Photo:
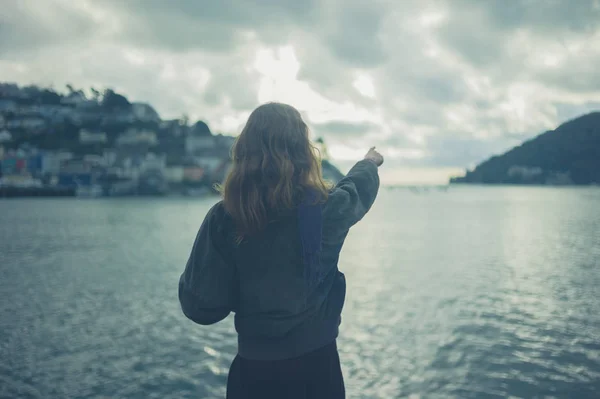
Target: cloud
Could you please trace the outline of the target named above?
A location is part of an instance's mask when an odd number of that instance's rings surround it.
[[[264,42],[276,45],[285,44],[287,33],[300,23],[311,24],[316,15],[317,0],[298,1],[290,0],[251,0],[247,1],[231,0],[214,1],[206,0],[174,0],[167,2],[160,0],[133,0],[129,1],[107,0],[107,4],[116,15],[123,16],[120,36],[132,44],[151,48],[162,47],[170,51],[183,52],[201,49],[217,52],[227,52],[232,51],[244,45],[250,36],[255,35]]]
[[[465,0],[410,0],[399,2],[380,0],[368,3],[357,0],[225,0],[221,1],[195,0],[106,0],[98,3],[91,0],[22,0],[4,3],[0,21],[0,77],[22,83],[107,87],[122,91],[134,100],[151,102],[164,117],[177,117],[186,112],[194,119],[205,119],[215,131],[236,134],[250,111],[262,101],[276,100],[295,104],[311,124],[316,135],[324,136],[333,155],[342,163],[361,155],[366,147],[375,145],[388,154],[388,168],[463,168],[557,125],[563,120],[597,108],[600,100],[600,1],[526,0],[472,2]]]
[[[36,51],[47,46],[76,42],[94,34],[94,22],[92,16],[77,7],[73,7],[73,3],[56,0],[49,2],[42,2],[31,0],[24,0],[13,2],[6,2],[2,4],[2,12],[0,16],[0,56],[5,57],[15,57],[24,52]]]
[[[378,126],[372,123],[367,122],[357,123],[352,123],[341,121],[333,121],[319,124],[313,124],[312,130],[319,135],[335,136],[339,136],[342,138],[346,138],[354,136],[363,136],[376,130]]]

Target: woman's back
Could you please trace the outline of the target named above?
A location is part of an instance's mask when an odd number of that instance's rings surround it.
[[[224,199],[209,211],[200,229],[179,285],[179,297],[184,315],[200,324],[213,324],[225,318],[231,311],[235,312],[235,324],[238,335],[238,356],[246,363],[254,361],[279,362],[306,357],[323,349],[322,356],[337,356],[336,349],[329,349],[337,338],[346,291],[345,277],[338,269],[339,254],[349,229],[367,213],[376,198],[379,186],[378,167],[384,159],[372,149],[364,161],[358,162],[334,189],[327,190],[308,140],[308,133],[298,113],[290,107],[274,104],[276,124],[264,115],[250,119],[234,149],[234,167],[225,185]],[[277,128],[282,126],[292,130],[295,125],[299,130],[277,136]],[[303,365],[309,360],[298,360]]]
[[[233,310],[236,314],[236,328],[239,334],[239,353],[247,358],[265,360],[290,358],[317,348],[336,338],[345,296],[345,280],[337,265],[340,251],[349,228],[366,214],[376,197],[379,184],[376,165],[369,161],[362,161],[356,165],[331,193],[324,204],[304,203],[296,209],[280,213],[260,232],[238,243],[235,239],[235,224],[221,202],[211,209],[199,234],[188,262],[189,278],[200,277],[195,283],[188,282],[188,289],[194,293],[186,298],[186,278],[184,272],[180,289],[180,297],[184,311],[191,319],[201,324],[211,324],[225,317]],[[314,249],[304,247],[316,234],[319,238]],[[195,265],[200,265],[201,270],[194,271]]]

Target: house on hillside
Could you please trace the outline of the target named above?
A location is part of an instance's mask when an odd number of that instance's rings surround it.
[[[63,163],[72,159],[74,155],[70,152],[64,151],[59,151],[57,152],[48,152],[43,154],[41,164],[41,174],[56,175],[58,174]]]
[[[538,167],[532,167],[526,166],[514,165],[508,169],[507,174],[510,178],[519,178],[525,181],[531,180],[543,174],[542,168]]]
[[[100,131],[93,131],[86,129],[81,129],[79,132],[79,142],[82,144],[103,144],[107,142],[107,133]]]
[[[9,151],[1,160],[1,164],[0,168],[4,177],[13,175],[14,176],[31,176],[31,172],[36,172],[39,166],[41,166],[41,157],[37,154],[32,154],[21,150],[15,151]]]
[[[21,112],[31,116],[31,115],[40,116],[46,120],[48,124],[56,124],[65,122],[67,120],[72,120],[74,112],[73,108],[69,107],[65,107],[60,105],[44,104],[42,105],[34,105]]]
[[[33,105],[28,108],[28,112],[34,113],[43,117],[47,118],[51,118],[56,114],[61,112],[64,107],[59,105],[45,104],[40,105]]]
[[[5,113],[16,112],[18,107],[17,108],[17,104],[14,100],[6,99],[0,99],[0,113]]]
[[[216,148],[216,142],[215,137],[210,134],[206,135],[200,135],[192,133],[188,135],[185,139],[185,153],[192,155],[206,153],[210,152]]]
[[[43,128],[46,124],[45,119],[39,116],[35,116],[20,116],[12,119],[5,122],[5,126],[9,129],[18,129],[35,130]]]
[[[216,154],[212,155],[208,155],[190,156],[187,158],[192,161],[193,164],[201,167],[209,174],[213,172],[223,161],[223,157]]]
[[[164,171],[164,175],[168,183],[173,184],[177,184],[182,182],[184,178],[184,166],[180,165],[168,165]]]
[[[90,173],[99,166],[92,160],[88,160],[81,158],[73,158],[68,160],[64,160],[61,164],[60,169],[60,173],[71,174],[77,174]]]
[[[111,164],[111,170],[120,177],[134,180],[138,180],[142,175],[151,172],[160,175],[164,175],[166,168],[166,155],[161,154],[134,152],[122,150],[116,154],[116,157]]]
[[[197,184],[202,182],[204,178],[205,174],[205,170],[203,167],[195,165],[187,165],[183,167],[183,181],[189,184]]]
[[[145,157],[144,157],[139,164],[139,167],[142,172],[146,172],[152,170],[163,172],[166,168],[166,155],[162,154],[147,153]]]
[[[167,131],[173,136],[178,137],[184,134],[189,128],[189,127],[181,123],[180,119],[175,119],[171,120],[161,121],[159,125],[160,129]]]
[[[12,140],[12,136],[10,132],[8,130],[4,129],[0,131],[0,143],[9,142]]]
[[[193,164],[202,169],[204,178],[210,184],[222,181],[227,172],[230,162],[230,150],[236,138],[228,136],[207,134],[204,132],[199,134],[197,131],[190,134],[186,137],[185,146],[187,157]]]
[[[133,113],[128,110],[123,110],[107,114],[105,114],[102,119],[102,124],[106,126],[106,125],[129,124],[135,122],[135,117]]]
[[[105,161],[103,156],[102,155],[88,154],[89,155],[85,155],[82,157],[83,161],[91,164],[95,166],[104,167],[105,167],[104,161]]]
[[[57,186],[73,188],[77,190],[77,196],[96,197],[101,196],[103,191],[99,181],[105,172],[103,168],[96,163],[95,160],[73,159],[74,160],[65,161],[61,166],[58,176]]]
[[[117,146],[133,146],[138,145],[153,146],[158,144],[157,133],[151,130],[130,128],[125,132],[120,135],[117,139]]]

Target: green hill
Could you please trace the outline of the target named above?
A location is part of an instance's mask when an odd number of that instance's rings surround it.
[[[594,112],[564,123],[554,130],[543,133],[533,139],[529,140],[501,155],[494,156],[480,164],[471,171],[467,171],[466,176],[451,178],[450,183],[499,184],[570,184],[579,185],[600,184],[600,112]]]

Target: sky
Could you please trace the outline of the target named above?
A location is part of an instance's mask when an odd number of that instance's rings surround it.
[[[324,137],[333,162],[345,171],[373,145],[387,157],[381,180],[390,184],[442,183],[491,156],[500,153],[571,118],[600,108],[600,0],[218,0],[0,0],[0,80],[50,86],[62,91],[67,83],[79,88],[112,88],[133,100],[151,103],[165,120],[185,115],[206,121],[213,131],[237,136],[252,109],[267,101],[286,102],[301,110],[315,137]]]

